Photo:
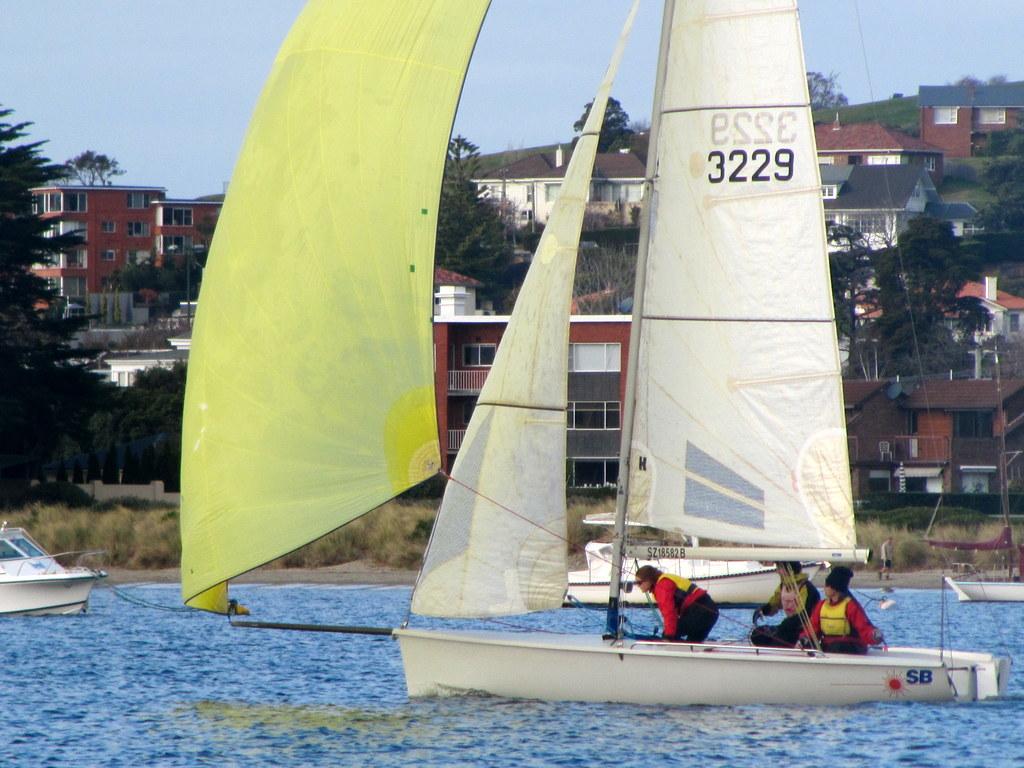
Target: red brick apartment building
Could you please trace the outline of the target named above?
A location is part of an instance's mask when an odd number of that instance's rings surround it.
[[[571,486],[596,486],[613,484],[617,481],[621,430],[621,407],[624,397],[626,363],[630,328],[630,316],[573,316],[570,327],[567,452]],[[508,316],[465,315],[450,317],[436,317],[434,322],[435,370],[439,431],[446,469],[450,471],[507,322]]]
[[[920,138],[925,142],[942,148],[948,157],[972,157],[986,146],[990,133],[1021,128],[1024,109],[1024,82],[985,85],[919,86]]]
[[[52,262],[35,266],[36,273],[50,281],[57,291],[70,301],[83,301],[91,294],[110,291],[112,274],[129,263],[143,263],[152,260],[159,264],[171,245],[177,246],[177,253],[208,243],[221,207],[221,201],[167,200],[164,187],[54,185],[33,189],[33,211],[50,222],[55,234],[80,233],[85,241],[74,251],[56,256]]]

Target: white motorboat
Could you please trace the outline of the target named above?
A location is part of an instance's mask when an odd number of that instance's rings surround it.
[[[105,572],[85,567],[65,567],[52,555],[48,554],[23,528],[8,528],[4,526],[0,531],[0,616],[31,615],[75,614],[86,612],[92,588],[99,579],[106,576]]]
[[[625,393],[608,614],[604,636],[435,628],[429,617],[484,620],[561,607],[567,584],[566,433],[569,315],[579,238],[600,128],[623,38],[595,98],[451,471],[410,605],[411,628],[336,627],[332,630],[394,635],[399,642],[409,696],[478,692],[522,698],[672,704],[777,702],[843,704],[864,701],[972,701],[1001,695],[1007,687],[1009,660],[991,654],[924,648],[875,649],[862,656],[738,645],[646,642],[626,636],[618,599],[629,521],[674,536],[695,536],[736,546],[680,551],[672,557],[720,560],[864,562],[868,553],[856,545],[841,379],[817,161],[796,0],[666,0],[652,118]],[[231,615],[227,581],[325,535],[440,471],[435,402],[432,259],[444,156],[463,76],[488,0],[313,0],[299,18],[275,62],[232,179],[211,252],[196,320],[183,419],[181,596],[192,607]]]
[[[685,577],[696,582],[707,591],[717,604],[725,606],[757,606],[766,603],[779,584],[779,575],[773,567],[767,567],[759,561],[738,561],[670,558],[660,558],[649,560],[626,560],[623,564],[623,583],[631,584],[636,567],[653,564],[663,572]],[[608,605],[613,544],[609,542],[588,542],[584,549],[588,568],[569,572],[566,604]],[[647,596],[635,589],[625,589],[620,596],[624,604],[645,605],[649,602]],[[821,568],[820,563],[803,563],[803,571],[812,580]]]

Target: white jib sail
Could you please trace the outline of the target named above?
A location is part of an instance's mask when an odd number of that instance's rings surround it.
[[[638,5],[634,3],[573,155],[562,186],[469,425],[442,502],[412,601],[412,611],[420,615],[478,617],[508,615],[560,607],[567,581],[565,474],[569,316],[578,245],[598,139],[610,90]]]
[[[852,546],[854,538],[848,458],[820,184],[795,0],[699,0],[679,4],[674,15],[659,138],[641,332],[630,475],[629,519],[657,527],[736,543],[821,547]]]

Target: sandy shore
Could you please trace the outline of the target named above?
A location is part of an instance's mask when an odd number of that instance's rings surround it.
[[[417,571],[393,569],[376,565],[367,561],[356,561],[318,569],[296,568],[260,568],[244,575],[233,581],[240,583],[365,585],[412,585],[415,581]],[[943,574],[941,570],[927,570],[893,573],[890,580],[879,580],[877,570],[861,570],[856,573],[851,585],[853,589],[870,589],[882,587],[897,588],[940,588]],[[151,583],[176,583],[180,581],[178,569],[134,570],[108,568],[108,583],[114,584]],[[819,574],[814,581],[820,588],[824,583],[824,574]]]

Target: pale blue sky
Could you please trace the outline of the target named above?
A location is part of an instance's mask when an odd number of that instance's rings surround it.
[[[304,2],[295,0],[0,0],[0,104],[15,109],[16,120],[35,122],[31,138],[49,140],[44,152],[60,162],[88,148],[114,156],[128,172],[119,183],[166,186],[171,196],[186,197],[221,191],[231,172],[252,109],[279,44]],[[595,91],[628,8],[629,0],[494,0],[472,61],[455,129],[487,152],[570,140],[572,126]],[[801,7],[807,68],[838,75],[840,88],[855,104],[896,93],[915,94],[919,85],[946,84],[968,73],[983,78],[998,74],[1024,81],[1024,0],[803,0]],[[653,73],[662,5],[659,0],[644,0],[613,94],[634,119],[649,120]]]

